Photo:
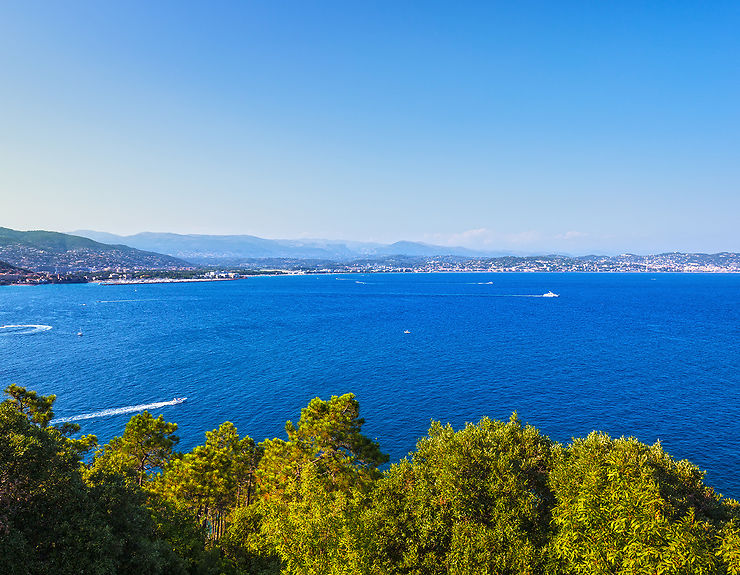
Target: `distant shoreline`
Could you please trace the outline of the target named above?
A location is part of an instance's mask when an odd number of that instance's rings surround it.
[[[180,278],[157,278],[155,279],[143,279],[121,280],[112,280],[92,281],[87,283],[96,283],[100,285],[126,285],[149,284],[172,283],[188,283],[207,282],[230,281],[235,281],[243,278],[192,278],[188,279]]]
[[[244,279],[260,277],[295,276],[367,275],[458,274],[584,274],[610,275],[619,274],[655,275],[739,275],[740,270],[730,269],[717,269],[713,270],[701,269],[682,270],[664,269],[639,270],[635,269],[611,270],[570,270],[566,269],[558,270],[536,269],[517,270],[491,269],[439,269],[373,270],[327,270],[265,270],[258,273],[247,273],[229,277],[201,277],[189,278],[167,277],[119,279],[88,279],[75,276],[56,278],[35,278],[37,281],[29,281],[25,278],[18,281],[3,281],[0,275],[0,287],[12,286],[67,285],[76,284],[123,285],[165,284],[170,283],[192,283],[234,281]]]

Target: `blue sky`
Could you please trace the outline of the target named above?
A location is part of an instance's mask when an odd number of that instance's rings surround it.
[[[0,225],[21,229],[94,229],[112,232],[244,233],[275,238],[315,237],[389,242],[403,239],[515,252],[740,251],[740,2],[314,2],[297,2],[3,2],[0,11]]]

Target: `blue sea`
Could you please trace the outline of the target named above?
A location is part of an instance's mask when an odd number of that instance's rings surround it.
[[[284,436],[285,420],[296,420],[309,399],[353,392],[359,400],[366,431],[395,461],[407,454],[435,419],[458,427],[486,416],[504,420],[513,413],[561,443],[598,429],[615,436],[634,436],[649,444],[658,440],[676,458],[687,458],[707,471],[706,481],[726,496],[740,497],[740,274],[399,274],[256,277],[237,281],[110,286],[91,284],[0,288],[0,326],[35,326],[0,328],[0,384],[17,383],[45,394],[57,394],[56,417],[70,417],[187,397],[187,402],[152,409],[179,424],[180,448],[186,450],[204,441],[204,433],[228,419],[256,440]],[[132,412],[80,419],[84,433],[95,433],[103,443],[121,432]],[[557,298],[539,297],[548,290],[561,295]]]

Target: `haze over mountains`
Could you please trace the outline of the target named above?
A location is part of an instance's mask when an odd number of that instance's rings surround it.
[[[335,241],[318,239],[296,240],[272,240],[249,235],[208,235],[161,233],[146,232],[128,236],[123,236],[89,230],[80,230],[72,233],[107,244],[121,244],[142,250],[170,255],[200,265],[238,265],[245,260],[261,258],[317,259],[321,260],[346,261],[361,258],[397,255],[423,257],[448,255],[452,256],[477,257],[503,255],[503,253],[483,253],[460,247],[439,246],[416,242],[402,241],[391,244],[363,242]]]
[[[692,272],[740,272],[740,254],[725,252],[713,254],[675,252],[642,256],[631,254],[615,256],[518,255],[484,254],[461,248],[449,248],[413,242],[397,242],[391,245],[321,240],[270,240],[253,236],[220,236],[147,233],[125,236],[90,231],[80,232],[76,235],[45,231],[20,231],[0,227],[0,263],[0,272],[4,277],[42,274],[49,282],[66,281],[60,274],[74,274],[77,280],[88,278],[87,273],[143,272],[156,270],[178,274],[182,272],[201,274],[209,268],[266,272],[272,270],[355,272],[422,271],[621,272],[649,271]]]

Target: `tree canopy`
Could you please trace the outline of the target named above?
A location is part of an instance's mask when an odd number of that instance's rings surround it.
[[[405,575],[480,574],[561,575],[651,573],[740,575],[740,503],[722,497],[704,483],[703,473],[688,461],[676,461],[658,445],[646,445],[633,438],[612,438],[598,431],[563,446],[513,415],[506,423],[486,418],[457,430],[435,421],[410,455],[384,469],[388,459],[377,443],[363,434],[358,401],[352,394],[311,400],[296,423],[286,422],[286,437],[256,443],[229,422],[205,434],[205,442],[188,452],[177,452],[177,425],[145,411],[132,417],[120,435],[99,449],[90,462],[82,458],[95,443],[95,437],[71,438],[77,426],[53,426],[54,396],[42,396],[18,386],[10,386],[0,407],[0,573],[12,575],[63,574],[302,575],[401,574]]]

